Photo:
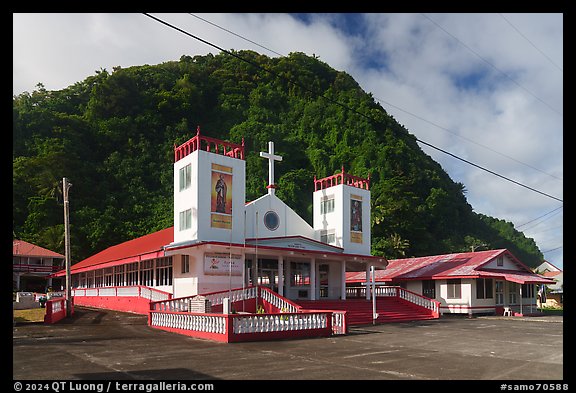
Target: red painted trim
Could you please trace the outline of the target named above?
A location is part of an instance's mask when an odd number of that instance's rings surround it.
[[[209,152],[243,160],[245,159],[244,146],[244,139],[242,139],[242,144],[237,144],[216,139],[200,135],[200,127],[198,126],[196,135],[178,147],[174,146],[174,162],[176,162],[197,150],[203,150]]]
[[[327,188],[338,185],[343,184],[363,189],[369,190],[370,182],[370,176],[366,179],[346,173],[343,166],[342,167],[341,173],[340,173],[320,179],[316,179],[314,176],[314,181],[315,191],[321,190]]]
[[[323,337],[329,337],[332,335],[331,318],[328,318],[326,328],[288,331],[264,332],[259,332],[236,334],[231,334],[228,342],[232,343],[237,342],[260,341],[271,340],[300,338]]]

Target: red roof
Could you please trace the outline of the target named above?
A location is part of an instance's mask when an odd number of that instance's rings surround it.
[[[499,278],[518,283],[550,283],[552,281],[532,272],[528,267],[523,264],[506,249],[493,250],[450,254],[390,260],[388,266],[385,270],[375,270],[376,281],[385,282],[411,280],[447,279],[454,278],[477,278],[482,277]],[[513,270],[493,269],[483,269],[483,267],[501,255],[506,255],[518,269]],[[347,276],[346,282],[366,282],[366,272],[349,272]]]
[[[172,242],[174,238],[173,231],[173,226],[165,229],[112,246],[77,263],[71,266],[71,272],[76,273],[88,270],[92,267],[98,265],[100,268],[112,266],[122,263],[129,263],[132,261],[137,262],[139,257],[145,259],[163,256],[163,247]],[[65,273],[62,271],[55,274],[58,276]]]
[[[43,257],[50,258],[60,258],[64,259],[66,257],[60,254],[36,245],[27,242],[22,240],[14,239],[13,242],[13,256]]]

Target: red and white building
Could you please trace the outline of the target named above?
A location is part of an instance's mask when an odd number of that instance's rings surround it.
[[[346,299],[345,271],[350,269],[366,271],[372,266],[383,269],[387,263],[385,258],[370,255],[370,203],[369,180],[343,173],[319,180],[315,179],[314,206],[314,226],[310,225],[275,195],[274,162],[282,159],[274,154],[272,141],[269,152],[260,154],[269,160],[270,179],[267,194],[249,203],[245,203],[245,171],[244,146],[221,141],[203,136],[199,134],[175,149],[174,178],[174,226],[109,248],[73,265],[71,271],[74,288],[89,288],[142,285],[170,293],[176,298],[255,285],[265,286],[292,300]]]
[[[537,285],[554,283],[550,279],[534,273],[511,253],[505,249],[470,252],[390,260],[386,270],[375,271],[375,280],[378,286],[398,286],[440,302],[440,314],[471,314],[524,315],[537,313]],[[364,284],[364,276],[349,272],[347,276],[347,284],[351,287]]]
[[[195,336],[199,326],[207,320],[191,314],[194,309],[206,313],[206,309],[193,302],[202,299],[210,300],[209,311],[214,313],[218,333],[205,333],[204,337],[225,341],[248,339],[217,336],[232,331],[245,333],[254,328],[253,324],[268,324],[269,337],[277,337],[285,327],[282,323],[288,320],[257,319],[256,311],[269,313],[281,312],[295,326],[317,326],[311,329],[324,334],[334,332],[341,314],[324,311],[309,312],[298,302],[311,301],[321,308],[320,300],[341,301],[347,299],[346,271],[360,271],[367,279],[371,270],[384,269],[388,263],[385,258],[371,255],[370,180],[343,172],[321,179],[314,178],[313,209],[313,225],[308,223],[275,195],[274,164],[283,160],[274,151],[274,142],[269,142],[268,151],[259,155],[268,160],[269,172],[268,193],[253,201],[245,203],[245,159],[244,144],[235,144],[200,135],[199,129],[196,135],[180,146],[174,146],[174,226],[108,248],[73,265],[71,269],[74,304],[145,313],[150,311],[150,325]],[[370,299],[368,290],[363,297]]]
[[[13,239],[13,263],[12,267],[13,277],[13,286],[14,290],[19,291],[36,292],[45,293],[48,288],[53,286],[53,280],[51,276],[55,272],[60,271],[63,267],[65,257],[58,253],[22,240]]]

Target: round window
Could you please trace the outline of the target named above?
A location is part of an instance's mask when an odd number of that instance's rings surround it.
[[[276,230],[278,228],[280,221],[279,217],[276,212],[272,211],[268,211],[264,216],[264,223],[266,227],[267,228],[272,231]]]

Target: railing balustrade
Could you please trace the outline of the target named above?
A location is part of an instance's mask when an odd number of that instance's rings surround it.
[[[228,297],[230,302],[234,302],[239,301],[252,299],[256,297],[256,287],[249,287],[247,288],[242,288],[234,289],[230,291],[222,291],[211,293],[205,294],[201,294],[209,301],[212,306],[217,305],[222,305],[224,301],[223,299]]]
[[[429,310],[436,316],[439,316],[439,310],[440,302],[426,297],[398,286],[376,286],[374,292],[377,297],[397,297],[404,300]],[[366,297],[366,286],[361,287],[351,287],[346,289],[347,297],[354,298],[361,298]]]
[[[211,315],[186,313],[164,312],[151,312],[151,319],[150,326],[172,328],[193,331],[213,333],[224,334],[226,333],[226,317],[222,315]]]
[[[170,293],[153,288],[142,286],[125,286],[121,287],[109,287],[87,288],[78,288],[72,289],[72,296],[76,297],[93,296],[103,296],[110,297],[114,296],[131,297],[140,297],[151,300],[165,300],[170,299],[172,295]]]
[[[329,311],[323,311],[325,312],[297,313],[267,314],[233,315],[233,334],[260,333],[321,329],[328,327],[328,317]]]
[[[435,316],[439,316],[439,310],[440,302],[432,299],[430,299],[400,287],[396,287],[398,291],[398,297],[402,299],[427,309],[431,311]]]
[[[302,307],[291,301],[279,295],[275,292],[265,287],[260,287],[260,295],[262,299],[283,312],[289,312],[294,313],[302,311]]]
[[[334,310],[333,312],[332,310],[332,332],[336,335],[347,334],[346,313],[346,311],[338,311]]]

